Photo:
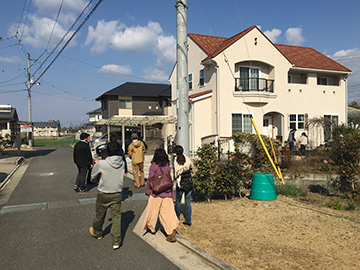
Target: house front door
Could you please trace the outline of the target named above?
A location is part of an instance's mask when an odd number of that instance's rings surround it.
[[[274,129],[272,116],[264,116],[263,119],[263,134],[267,136],[271,135],[271,138],[275,138],[276,136],[276,134],[274,134]]]

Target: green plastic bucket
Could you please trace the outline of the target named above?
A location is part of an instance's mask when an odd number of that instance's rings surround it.
[[[253,175],[251,187],[251,192],[250,197],[251,199],[260,200],[276,200],[277,198],[275,189],[274,178],[272,174],[268,173],[254,173]]]

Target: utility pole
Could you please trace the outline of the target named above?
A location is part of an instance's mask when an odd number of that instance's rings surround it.
[[[33,129],[32,125],[31,108],[31,89],[32,81],[31,83],[30,65],[30,53],[27,53],[28,57],[28,66],[27,70],[28,78],[28,121],[31,128],[31,130],[28,134],[28,139],[29,147],[31,147],[33,146],[32,139],[32,129]]]
[[[184,153],[189,156],[189,111],[188,88],[188,65],[187,42],[187,0],[176,0],[177,18],[177,91],[178,95],[177,104],[177,124],[178,144],[184,148]]]

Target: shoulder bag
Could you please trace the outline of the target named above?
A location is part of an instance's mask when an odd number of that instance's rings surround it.
[[[150,187],[153,192],[153,193],[158,194],[165,191],[169,189],[173,186],[173,182],[171,177],[170,172],[163,172],[160,166],[159,167],[161,174],[159,175],[155,175],[153,176],[149,179],[150,183]]]

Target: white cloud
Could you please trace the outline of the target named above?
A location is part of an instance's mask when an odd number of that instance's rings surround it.
[[[291,28],[287,29],[286,34],[285,32],[286,40],[287,44],[294,45],[301,45],[305,40],[305,39],[302,34],[302,28],[296,27],[298,28]]]
[[[58,24],[56,24],[54,31],[53,28],[55,21],[51,19],[44,17],[39,17],[35,15],[29,15],[28,22],[25,27],[21,26],[20,29],[24,29],[21,40],[23,44],[29,44],[35,48],[46,48],[48,42],[52,32],[53,32],[49,47],[50,48],[54,48],[65,34],[67,32]],[[9,33],[15,33],[17,28],[16,24],[12,24],[9,30]],[[69,32],[69,33],[65,39],[65,42],[71,36],[73,32]],[[76,41],[72,40],[68,46],[74,45]]]
[[[89,30],[85,45],[92,45],[91,51],[101,53],[105,51],[110,47],[122,51],[127,52],[140,53],[152,50],[156,44],[157,38],[162,35],[163,31],[159,23],[155,22],[150,22],[145,26],[134,26],[128,27],[124,24],[117,21],[112,21],[106,22],[102,20],[97,23],[96,29],[91,26],[87,29]]]
[[[168,81],[168,75],[164,72],[161,70],[157,68],[151,67],[149,67],[143,70],[144,74],[144,79],[151,81]]]
[[[133,75],[131,67],[129,65],[123,66],[112,64],[102,66],[99,70],[99,72],[104,73],[111,73],[117,75]]]
[[[60,13],[59,20],[60,22],[70,26],[69,23],[73,23],[82,10],[83,10],[89,1],[81,0],[64,0],[62,8]],[[34,5],[38,8],[39,13],[45,16],[55,19],[61,4],[63,0],[33,0]]]
[[[360,82],[360,48],[354,48],[352,49],[336,51],[334,54],[329,56],[330,57],[341,64],[350,69],[352,72],[348,79],[348,96],[349,102],[356,100],[359,104],[360,102],[360,86],[359,88]]]
[[[103,20],[99,21],[98,22],[96,28],[95,28],[91,26],[88,27],[88,34],[85,43],[85,45],[89,45],[93,43],[93,45],[90,50],[97,53],[101,53],[107,50],[107,48],[112,42],[112,35],[118,31],[122,28],[122,25],[118,26],[119,21],[112,21],[106,22]]]
[[[17,56],[10,57],[6,57],[0,56],[0,62],[2,62],[12,64],[19,63],[23,63],[23,61]]]
[[[143,26],[138,25],[134,26],[127,26],[119,21],[108,21],[102,20],[97,23],[96,27],[90,26],[88,28],[88,34],[85,43],[86,46],[91,46],[90,50],[95,53],[102,53],[110,48],[127,53],[134,53],[138,54],[151,52],[155,56],[157,69],[150,68],[145,72],[147,77],[152,79],[161,80],[167,80],[167,75],[159,69],[166,68],[173,65],[176,60],[176,41],[175,37],[170,35],[168,36],[164,35],[163,31],[159,23],[150,21],[147,25]]]
[[[264,33],[273,43],[277,43],[278,42],[278,38],[279,38],[282,32],[281,30],[274,28],[274,29],[270,31],[270,30],[265,31]]]
[[[157,39],[156,45],[154,49],[154,53],[157,57],[157,66],[159,67],[163,67],[172,64],[172,65],[175,63],[176,59],[176,41],[174,37],[172,36],[159,36]]]

